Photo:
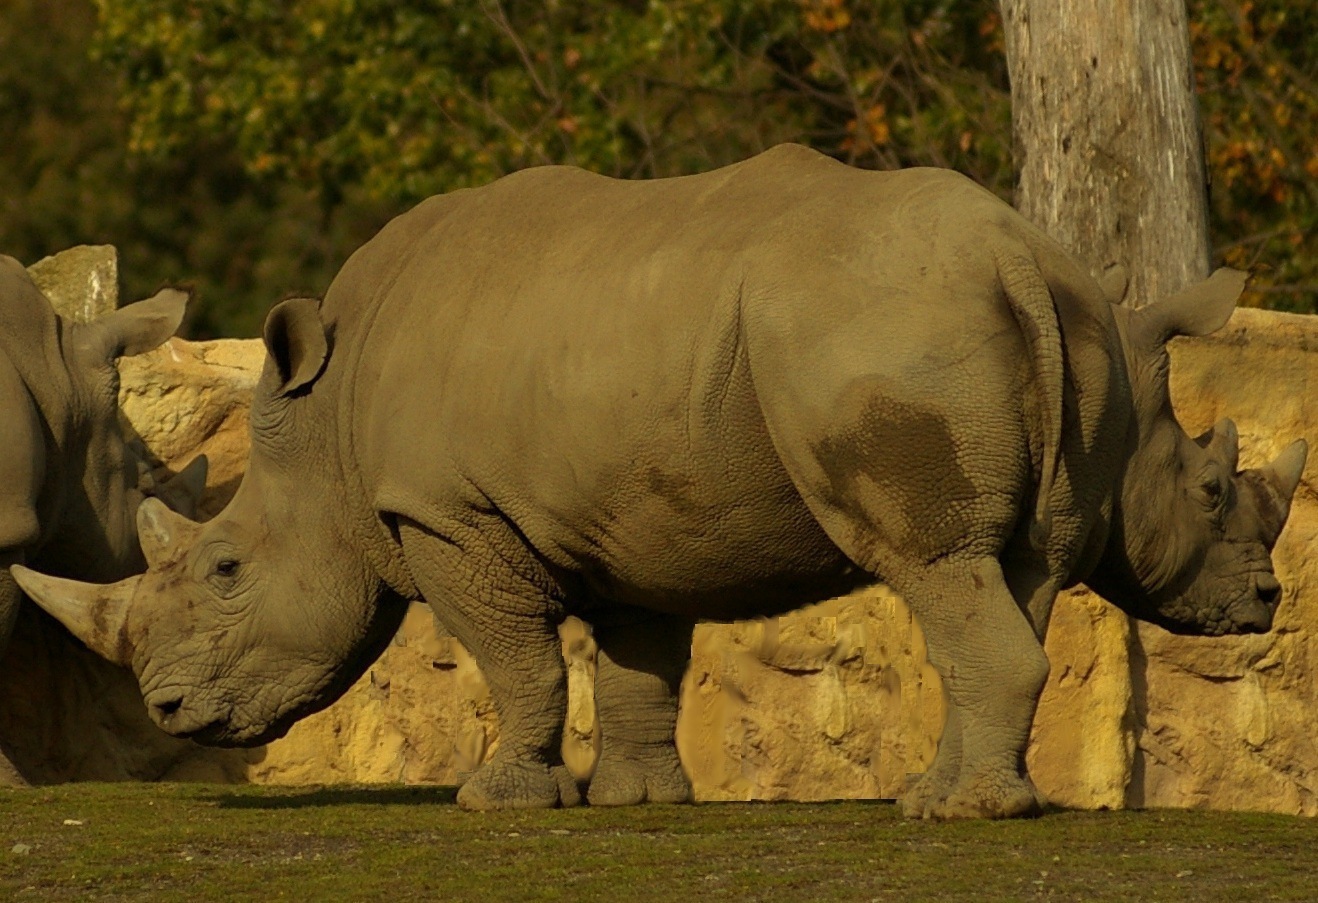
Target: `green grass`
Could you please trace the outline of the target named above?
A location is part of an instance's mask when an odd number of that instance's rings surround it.
[[[1175,811],[1086,813],[1057,811],[1027,822],[938,824],[906,821],[892,804],[859,802],[697,805],[476,814],[457,810],[451,788],[398,787],[290,789],[196,785],[80,784],[0,792],[0,901],[77,900],[225,901],[246,899],[434,901],[503,900],[717,901],[1068,900],[1312,901],[1318,898],[1318,821],[1274,815]]]

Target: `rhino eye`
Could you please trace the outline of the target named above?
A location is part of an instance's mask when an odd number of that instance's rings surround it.
[[[233,559],[221,559],[215,566],[214,571],[216,575],[223,577],[231,577],[235,575],[239,568],[239,562]]]
[[[1199,488],[1202,497],[1207,506],[1212,509],[1217,509],[1222,505],[1227,494],[1227,488],[1221,476],[1214,474],[1201,481]]]

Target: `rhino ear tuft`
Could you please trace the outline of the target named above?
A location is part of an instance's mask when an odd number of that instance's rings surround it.
[[[1158,348],[1174,336],[1200,336],[1207,335],[1223,327],[1231,316],[1248,279],[1247,273],[1227,268],[1219,268],[1207,279],[1192,286],[1167,299],[1137,310],[1134,315],[1135,327],[1141,344],[1146,348]]]
[[[322,372],[327,361],[329,352],[327,335],[319,314],[319,302],[309,298],[293,298],[284,301],[274,307],[266,319],[263,336],[269,356],[276,369],[280,383],[276,393],[280,396],[287,396],[310,385]]]
[[[121,357],[138,355],[158,347],[176,333],[183,320],[189,298],[188,292],[175,288],[165,288],[149,299],[130,304],[88,324],[78,326],[80,345],[91,350],[93,355],[103,361],[112,361]]]

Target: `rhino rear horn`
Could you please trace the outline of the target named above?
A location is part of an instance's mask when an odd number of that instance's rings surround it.
[[[208,458],[202,454],[194,458],[185,468],[163,482],[156,488],[152,494],[163,501],[168,507],[189,519],[195,518],[204,492],[208,469]]]
[[[133,650],[127,634],[127,616],[141,576],[136,576],[115,584],[105,585],[90,584],[48,576],[15,564],[10,570],[16,582],[34,603],[53,616],[90,650],[116,665],[127,666],[131,664]]]
[[[1208,449],[1218,455],[1228,464],[1230,473],[1234,474],[1238,471],[1239,455],[1239,434],[1234,422],[1227,417],[1218,422],[1206,432],[1194,440],[1200,447]]]
[[[149,569],[158,570],[171,563],[190,546],[188,539],[201,525],[172,510],[160,498],[146,498],[137,510],[137,525],[139,541]]]

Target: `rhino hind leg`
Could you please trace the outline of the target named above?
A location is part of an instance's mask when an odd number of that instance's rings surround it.
[[[942,677],[949,706],[949,732],[945,735],[927,781],[916,784],[914,797],[903,804],[909,814],[937,818],[999,818],[1034,814],[1039,810],[1040,798],[1025,772],[1024,755],[1037,703],[1048,673],[1048,663],[1034,630],[1007,586],[998,562],[993,558],[965,559],[951,557],[904,572],[892,582],[908,601],[926,636],[930,659]],[[942,743],[952,743],[945,753]]]
[[[588,802],[596,806],[634,805],[645,802],[680,803],[690,802],[693,790],[676,753],[675,734],[680,684],[690,658],[693,623],[690,619],[638,612],[634,618],[594,625],[594,635],[599,648],[595,691],[601,738],[600,757],[589,786]]]
[[[399,529],[407,565],[423,598],[430,604],[437,619],[470,651],[488,686],[500,726],[500,739],[495,754],[459,788],[458,805],[471,810],[533,809],[580,805],[581,798],[577,783],[562,761],[561,744],[567,708],[566,673],[557,626],[562,619],[561,607],[517,564],[511,546],[495,548],[486,531],[472,530],[457,544],[440,538],[410,521],[402,522]]]

